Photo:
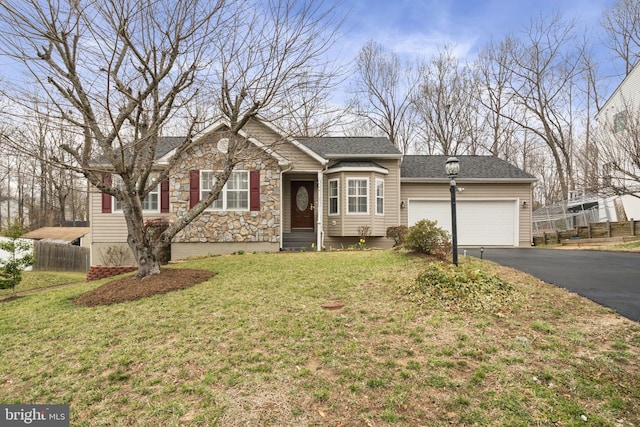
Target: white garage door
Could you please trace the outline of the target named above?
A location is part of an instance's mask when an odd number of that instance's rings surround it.
[[[491,200],[487,201],[457,201],[457,214],[458,246],[476,246],[516,246],[518,242],[517,215],[517,205],[515,200]],[[450,201],[416,200],[409,200],[408,209],[408,225],[410,226],[423,219],[436,220],[439,227],[444,228],[451,233],[451,206]]]

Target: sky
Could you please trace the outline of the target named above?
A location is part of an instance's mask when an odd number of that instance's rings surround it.
[[[471,58],[490,40],[501,41],[507,34],[522,32],[532,20],[558,11],[565,19],[576,19],[578,24],[593,31],[600,31],[599,22],[604,11],[609,9],[615,4],[615,0],[349,0],[344,0],[340,7],[347,17],[343,27],[344,39],[339,42],[343,57],[354,57],[367,40],[372,39],[380,43],[387,49],[407,58],[430,58],[445,44],[453,46],[455,55],[460,59]],[[603,50],[598,46],[594,46],[598,50]]]

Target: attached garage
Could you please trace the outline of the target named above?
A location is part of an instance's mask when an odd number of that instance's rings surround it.
[[[518,205],[517,200],[457,200],[457,227],[458,245],[463,246],[518,246],[519,242],[518,217]],[[410,226],[423,219],[436,220],[438,225],[451,233],[451,207],[450,200],[408,200],[408,225]]]
[[[460,171],[456,178],[457,190],[457,237],[459,246],[530,246],[532,239],[531,217],[533,194],[533,188],[536,178],[503,160],[492,156],[458,156]],[[448,156],[435,156],[405,155],[401,168],[401,196],[400,223],[410,226],[423,219],[437,220],[439,226],[451,232],[450,180],[446,174],[445,166]]]

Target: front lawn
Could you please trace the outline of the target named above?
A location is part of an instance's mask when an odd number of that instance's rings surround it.
[[[73,304],[71,300],[109,280],[85,283],[49,290],[0,304],[0,403],[69,403],[72,426],[231,426],[262,425],[287,426],[405,426],[494,425],[625,426],[640,425],[640,325],[589,301],[495,264],[464,258],[474,269],[497,272],[514,286],[508,304],[492,304],[490,310],[470,309],[474,305],[437,302],[416,293],[415,279],[425,269],[427,260],[391,251],[348,251],[320,253],[247,254],[196,259],[171,268],[208,269],[217,274],[204,283],[176,292],[109,306],[86,307]]]

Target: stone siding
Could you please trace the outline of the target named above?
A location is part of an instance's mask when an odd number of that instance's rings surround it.
[[[242,243],[257,242],[278,243],[280,239],[280,171],[277,161],[259,148],[251,146],[243,157],[247,160],[235,166],[235,170],[260,171],[260,211],[224,211],[206,210],[174,237],[173,242],[180,243],[193,242],[202,243],[213,242]],[[175,220],[189,209],[189,170],[221,170],[223,164],[219,157],[224,155],[216,150],[219,135],[213,134],[184,154],[182,161],[177,164],[172,176],[170,191],[170,198],[172,209],[171,222]]]

